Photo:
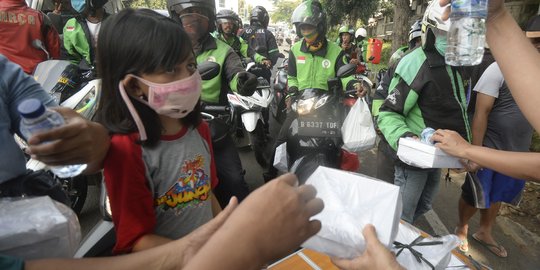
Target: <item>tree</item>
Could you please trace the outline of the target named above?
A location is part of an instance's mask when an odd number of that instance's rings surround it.
[[[276,7],[271,15],[272,22],[286,22],[290,23],[292,14],[295,9],[301,2],[301,0],[286,0],[282,1],[277,1],[274,7]]]
[[[363,1],[355,0],[323,0],[322,3],[327,13],[329,26],[334,26],[340,24],[344,24],[355,25],[357,20],[360,19],[365,22],[367,22],[369,17],[371,17],[378,7],[380,0],[361,0]]]
[[[409,0],[394,0],[394,15],[392,37],[392,44],[391,51],[393,52],[403,45],[408,43],[408,30],[410,26],[408,21],[411,13],[411,9],[409,5]]]

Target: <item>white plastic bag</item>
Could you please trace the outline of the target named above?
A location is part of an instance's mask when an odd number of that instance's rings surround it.
[[[446,269],[452,259],[451,251],[460,244],[459,238],[455,235],[448,235],[440,237],[423,238],[419,243],[441,242],[440,244],[432,245],[415,245],[411,247],[423,257],[419,262],[409,249],[404,249],[399,253],[400,249],[393,249],[397,256],[396,259],[405,269],[409,269],[428,270],[432,269],[424,260],[428,261],[433,266],[435,270],[439,270]],[[407,223],[399,223],[399,231],[395,240],[396,241],[406,245],[411,243],[421,235],[421,233],[418,229]]]
[[[372,117],[367,103],[364,98],[363,98],[356,101],[345,119],[341,129],[342,133],[342,137],[344,144],[343,148],[351,152],[358,152],[372,148],[375,144],[377,135],[373,123]]]
[[[42,197],[24,198],[7,198],[0,200],[0,235],[0,253],[26,259],[55,258],[62,257],[67,258],[72,257],[79,245],[81,234],[79,222],[75,213],[68,207],[60,203],[55,202],[47,196]]]
[[[312,218],[321,221],[322,227],[318,233],[306,241],[302,246],[329,255],[344,258],[351,258],[361,255],[365,249],[365,241],[362,235],[362,230],[366,224],[373,224],[377,231],[378,239],[386,246],[390,248],[396,236],[402,205],[399,187],[363,175],[320,166],[315,171],[308,179],[306,183],[314,186],[317,191],[317,197],[322,199],[325,206],[322,212]]]
[[[288,159],[287,146],[286,142],[278,146],[276,149],[273,166],[279,171],[283,172],[287,172],[288,170]]]

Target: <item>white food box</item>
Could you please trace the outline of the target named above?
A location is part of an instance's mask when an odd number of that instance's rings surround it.
[[[387,247],[391,247],[396,236],[402,209],[402,202],[399,187],[367,176],[350,172],[319,166],[306,182],[316,188],[318,198],[322,199],[325,205],[323,211],[311,218],[321,220],[322,228],[318,233],[306,241],[302,246],[331,256],[350,258],[358,256],[365,250],[365,242],[362,232],[365,225],[371,224],[375,226],[379,240]]]
[[[449,155],[440,149],[432,145],[429,145],[413,138],[400,138],[398,146],[397,155],[401,161],[409,165],[420,168],[463,168],[463,165],[459,162],[459,158]]]

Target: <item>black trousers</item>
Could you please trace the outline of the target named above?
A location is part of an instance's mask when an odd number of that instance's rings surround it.
[[[276,139],[274,143],[274,147],[273,148],[272,153],[269,158],[268,167],[267,171],[263,173],[263,178],[265,182],[267,182],[277,177],[278,171],[273,165],[276,151],[276,148],[283,143],[287,141],[288,131],[293,121],[297,118],[297,114],[289,110],[285,119],[283,123]]]
[[[249,193],[249,188],[244,178],[245,172],[242,166],[239,154],[233,141],[229,135],[228,135],[217,143],[213,143],[214,157],[219,182],[217,186],[214,190],[214,193],[219,202],[222,207],[226,206],[232,196],[236,196],[240,203]]]
[[[377,163],[376,178],[377,178],[389,183],[394,184],[394,168],[396,156],[395,151],[391,147],[385,139],[381,139],[378,145],[377,152]]]

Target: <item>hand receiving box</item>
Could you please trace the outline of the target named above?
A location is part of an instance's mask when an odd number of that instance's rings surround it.
[[[435,146],[424,143],[419,140],[416,140],[412,138],[400,138],[398,146],[397,155],[401,161],[409,165],[420,168],[462,168],[463,166],[457,157],[450,156],[440,149]]]
[[[317,191],[317,197],[322,199],[325,206],[322,212],[312,218],[321,221],[322,227],[319,233],[307,240],[302,246],[328,255],[345,258],[352,258],[361,254],[365,249],[365,241],[362,234],[362,230],[366,224],[374,224],[379,239],[386,247],[391,247],[397,233],[399,220],[401,215],[402,205],[399,187],[367,176],[320,166],[315,171],[308,179],[306,183],[314,186]]]

